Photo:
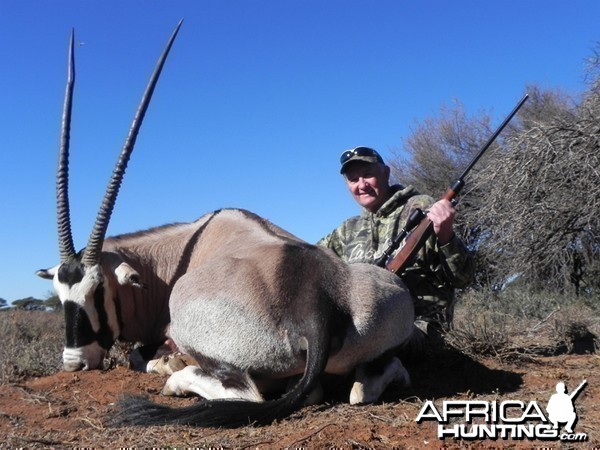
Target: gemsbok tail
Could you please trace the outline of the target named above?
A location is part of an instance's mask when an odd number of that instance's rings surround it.
[[[191,425],[205,427],[218,427],[233,428],[251,424],[264,425],[271,423],[276,419],[286,417],[301,406],[314,387],[320,375],[324,370],[329,356],[330,338],[327,324],[319,323],[318,338],[309,340],[308,344],[306,364],[303,376],[293,388],[278,399],[262,402],[256,402],[229,399],[202,401],[188,407],[174,408],[154,403],[146,398],[137,396],[127,396],[119,402],[120,409],[111,424],[118,426],[137,425],[144,426],[166,424],[172,424]]]

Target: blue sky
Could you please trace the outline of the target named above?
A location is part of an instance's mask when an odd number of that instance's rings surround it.
[[[499,123],[532,83],[576,95],[583,90],[584,61],[599,40],[600,1],[592,0],[414,1],[284,0],[230,1],[5,0],[0,3],[1,99],[0,107],[1,143],[0,297],[10,301],[27,296],[45,297],[52,284],[34,276],[34,270],[56,264],[58,257],[55,211],[55,174],[69,32],[75,27],[77,76],[72,123],[70,191],[73,233],[77,249],[86,243],[107,182],[154,64],[176,23],[184,17],[184,23],[161,78],[125,178],[108,232],[110,236],[166,223],[192,220],[221,207],[241,207],[255,212],[312,243],[358,211],[338,174],[338,156],[343,150],[365,144],[380,150],[385,159],[400,147],[416,122],[436,115],[440,107],[459,99],[471,114],[486,110]]]

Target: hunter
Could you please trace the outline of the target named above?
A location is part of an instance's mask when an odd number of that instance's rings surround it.
[[[415,325],[424,334],[431,337],[451,328],[455,301],[455,288],[465,288],[472,279],[474,271],[473,261],[465,245],[454,232],[453,227],[456,212],[452,202],[445,200],[435,201],[432,197],[419,194],[412,186],[390,185],[390,169],[376,150],[366,147],[357,147],[342,153],[340,159],[341,167],[340,171],[352,196],[362,208],[361,214],[348,219],[317,244],[330,248],[347,263],[375,263],[404,225],[413,208],[422,208],[433,224],[434,232],[420,251],[415,262],[400,275],[410,291],[414,300],[416,320]]]

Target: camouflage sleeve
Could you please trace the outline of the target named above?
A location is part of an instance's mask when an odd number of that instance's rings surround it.
[[[332,240],[333,232],[323,237],[318,241],[317,240],[316,245],[325,247],[329,248],[329,246]]]
[[[340,257],[344,254],[341,233],[342,225],[336,229],[326,236],[320,239],[315,245],[322,246],[328,248],[332,250]]]
[[[451,241],[445,245],[439,248],[439,252],[443,265],[445,276],[454,288],[464,288],[472,281],[474,274],[474,262],[465,245],[455,234]]]
[[[431,264],[431,270],[437,273],[439,278],[441,276],[446,284],[454,288],[464,288],[472,281],[474,274],[474,261],[468,250],[462,240],[455,234],[449,243],[439,247],[435,235],[429,238],[426,243],[426,250],[427,258]],[[420,195],[414,197],[409,200],[410,210],[416,207],[423,209],[428,209],[436,200],[430,196],[424,195]],[[441,267],[437,267],[438,263]]]

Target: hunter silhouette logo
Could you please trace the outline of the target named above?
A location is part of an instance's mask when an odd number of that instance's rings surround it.
[[[556,393],[552,395],[546,408],[549,420],[554,424],[553,429],[559,429],[559,423],[566,423],[565,430],[568,434],[573,434],[573,427],[577,420],[577,416],[574,404],[575,399],[588,382],[584,380],[570,395],[567,392],[566,385],[561,382],[557,383],[556,388]]]
[[[574,433],[574,427],[578,419],[574,403],[577,397],[586,385],[588,380],[583,380],[573,392],[567,394],[567,386],[562,382],[556,383],[556,393],[552,394],[545,409],[534,400],[527,402],[519,400],[492,401],[476,400],[443,400],[441,407],[437,407],[432,400],[426,400],[415,420],[418,424],[424,421],[436,421],[438,425],[437,435],[439,439],[451,438],[468,440],[503,439],[526,440],[558,440],[570,442],[577,441],[588,441],[587,433]],[[565,425],[561,433],[561,424]]]

